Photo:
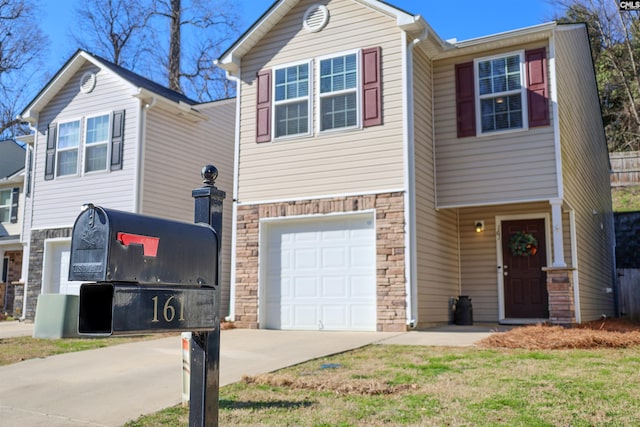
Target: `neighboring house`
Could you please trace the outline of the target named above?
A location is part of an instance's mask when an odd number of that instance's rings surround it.
[[[199,103],[87,52],[78,50],[26,108],[20,116],[35,129],[33,170],[30,195],[26,197],[24,237],[26,241],[24,276],[27,288],[17,297],[24,308],[23,317],[33,320],[38,294],[45,293],[78,294],[79,284],[67,281],[71,230],[83,204],[89,203],[114,209],[177,220],[193,222],[195,205],[190,191],[202,185],[201,168],[210,162],[220,170],[216,186],[228,194],[224,216],[227,229],[231,228],[231,202],[233,159],[233,138],[235,127],[235,100],[229,100],[207,103]],[[231,232],[223,238],[222,297],[227,303]],[[223,304],[222,315],[227,311]]]
[[[462,294],[472,298],[474,321],[513,323],[548,321],[566,323],[586,321],[615,313],[614,237],[609,186],[609,165],[586,26],[546,24],[460,42],[443,42],[423,18],[375,0],[279,0],[215,62],[238,82],[238,114],[236,186],[233,197],[236,207],[232,285],[233,316],[238,326],[283,329],[313,329],[393,331],[451,321],[453,301]]]
[[[13,313],[14,285],[20,282],[21,278],[23,247],[21,239],[22,216],[24,204],[25,161],[27,154],[25,146],[13,140],[2,140],[0,144],[0,259],[1,263],[0,268],[0,313]]]

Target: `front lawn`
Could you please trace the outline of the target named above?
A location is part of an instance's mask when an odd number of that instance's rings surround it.
[[[241,382],[220,389],[219,425],[224,426],[250,426],[261,425],[284,426],[380,426],[384,425],[457,426],[619,426],[640,425],[640,399],[636,396],[640,380],[640,355],[638,346],[615,348],[597,341],[594,349],[577,349],[467,348],[373,345],[331,357],[312,361],[273,373],[246,378]],[[129,423],[127,427],[188,425],[188,408],[175,407]],[[572,344],[576,338],[583,342],[582,334],[567,330]]]

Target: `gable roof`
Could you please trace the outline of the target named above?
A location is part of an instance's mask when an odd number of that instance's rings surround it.
[[[215,64],[231,73],[237,72],[242,57],[292,9],[298,4],[300,0],[277,0],[271,6],[242,36],[215,61]],[[419,14],[415,15],[398,8],[386,2],[378,0],[352,0],[380,12],[396,20],[397,26],[406,31],[413,32],[429,31],[429,35],[435,37],[441,46],[445,45]]]
[[[6,180],[20,173],[24,168],[26,151],[24,147],[23,147],[13,140],[4,140],[0,142],[0,180]]]
[[[98,67],[109,70],[131,85],[132,94],[146,92],[163,98],[168,101],[184,107],[191,107],[199,103],[178,92],[174,91],[96,55],[83,50],[79,48],[49,82],[27,106],[19,116],[23,120],[31,122],[37,121],[38,114],[75,74],[83,65],[89,62]]]

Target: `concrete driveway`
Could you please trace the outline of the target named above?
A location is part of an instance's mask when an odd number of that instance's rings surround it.
[[[119,426],[141,415],[179,404],[182,398],[182,352],[180,336],[131,343],[99,349],[53,356],[0,367],[0,426]],[[220,382],[222,386],[238,381],[244,376],[273,371],[309,360],[354,349],[371,343],[421,345],[469,345],[490,333],[487,329],[389,333],[363,332],[313,332],[234,329],[221,332]],[[0,323],[0,339],[4,326]],[[23,335],[26,328],[19,328]]]

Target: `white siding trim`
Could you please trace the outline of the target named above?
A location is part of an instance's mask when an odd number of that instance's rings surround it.
[[[372,195],[386,193],[405,192],[404,188],[398,189],[384,189],[361,192],[329,194],[325,195],[311,195],[303,197],[290,198],[284,199],[262,200],[240,202],[240,201],[237,202],[238,206],[244,206],[264,204],[283,203],[288,202],[312,200],[327,199],[343,197],[352,197],[366,195]],[[237,193],[234,198],[237,196]]]
[[[50,290],[47,285],[51,283],[51,275],[52,263],[51,258],[53,245],[60,243],[67,243],[71,244],[71,238],[62,237],[60,238],[52,238],[44,240],[43,245],[42,275],[41,293],[53,293],[51,289]]]
[[[569,223],[571,239],[571,256],[573,271],[571,272],[573,281],[574,299],[574,314],[576,323],[581,323],[581,305],[579,285],[578,264],[577,241],[577,234],[575,213],[575,209],[569,209]]]
[[[236,83],[236,103],[235,118],[236,122],[234,140],[234,162],[232,192],[232,232],[231,249],[230,272],[230,297],[229,318],[235,321],[235,305],[236,283],[236,267],[237,257],[236,253],[237,247],[237,213],[238,203],[237,199],[238,195],[240,144],[240,122],[241,110],[240,106],[241,92],[242,85],[240,79],[228,72],[226,77]],[[241,75],[241,68],[239,68],[237,75]]]
[[[562,158],[560,132],[560,124],[558,108],[558,98],[556,72],[555,49],[555,29],[549,39],[549,50],[548,59],[550,96],[552,101],[552,107],[554,140],[556,163],[557,189],[558,198],[563,199],[564,197],[564,188],[562,170]]]
[[[496,266],[503,266],[502,238],[501,231],[503,221],[535,219],[544,219],[545,223],[545,230],[547,265],[551,265],[551,228],[551,220],[548,213],[527,213],[529,214],[524,214],[497,216],[495,217],[496,237],[496,252],[497,256],[496,261],[497,262]],[[497,271],[499,320],[499,322],[505,321],[504,287],[504,281],[503,268],[497,269]]]
[[[548,202],[552,199],[548,198],[532,198],[534,199],[529,199],[509,200],[508,202],[502,201],[484,202],[464,204],[444,205],[439,205],[435,208],[437,209],[466,208],[471,207],[478,207],[494,205],[507,205],[527,203],[542,202]]]
[[[145,123],[146,113],[147,108],[151,105],[146,103],[142,98],[138,98],[139,111],[138,116],[136,133],[138,136],[138,141],[136,141],[138,146],[135,150],[135,156],[134,160],[136,165],[136,170],[134,174],[135,183],[134,184],[134,191],[131,209],[132,212],[137,213],[141,212],[141,208],[140,204],[142,188],[142,157],[141,152],[144,139],[146,135],[144,123]]]

